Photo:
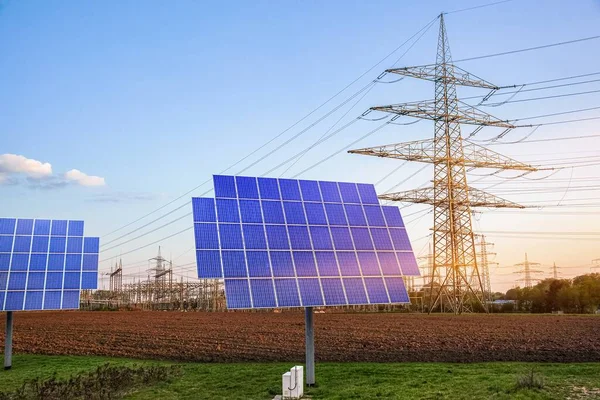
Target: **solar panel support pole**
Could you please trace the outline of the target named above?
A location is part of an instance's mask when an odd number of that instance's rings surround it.
[[[305,334],[306,362],[306,385],[311,386],[315,384],[315,368],[314,345],[314,332],[313,311],[313,307],[305,307]]]
[[[12,348],[13,326],[13,312],[9,310],[6,314],[6,331],[5,342],[4,369],[7,370],[11,369],[12,365]]]

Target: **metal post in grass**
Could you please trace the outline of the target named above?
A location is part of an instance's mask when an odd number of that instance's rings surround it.
[[[5,342],[4,369],[7,370],[11,369],[12,363],[12,349],[13,327],[13,312],[9,310],[6,314],[6,329]]]
[[[314,345],[314,332],[313,311],[313,307],[305,307],[305,338],[306,360],[306,385],[311,386],[315,384],[315,368]]]

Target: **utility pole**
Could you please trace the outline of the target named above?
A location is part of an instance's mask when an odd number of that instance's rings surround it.
[[[524,281],[524,286],[530,289],[533,285],[533,281],[540,280],[532,277],[532,274],[539,274],[544,272],[540,270],[531,269],[532,267],[539,266],[541,263],[531,262],[528,259],[527,253],[525,253],[525,261],[514,265],[518,267],[523,267],[523,269],[515,272],[515,273],[524,275],[524,278],[517,280],[520,281]]]
[[[467,182],[467,168],[489,168],[499,170],[520,170],[528,173],[538,170],[533,166],[513,160],[462,138],[460,124],[477,125],[470,137],[486,126],[504,128],[498,139],[517,126],[488,114],[458,100],[456,90],[457,85],[491,90],[484,100],[488,99],[499,87],[465,71],[453,64],[443,14],[441,14],[436,63],[428,65],[389,69],[384,72],[435,82],[435,100],[372,107],[369,111],[378,111],[395,114],[389,123],[402,116],[407,116],[434,121],[434,138],[430,139],[354,150],[350,153],[430,163],[434,165],[433,187],[380,195],[380,199],[394,201],[428,204],[433,206],[433,275],[441,274],[440,286],[435,289],[433,279],[430,286],[429,313],[438,306],[443,298],[447,299],[447,309],[456,314],[472,311],[472,303],[478,303],[486,309],[483,297],[484,285],[478,265],[471,216],[473,207],[512,208],[525,208],[522,206],[469,186]]]

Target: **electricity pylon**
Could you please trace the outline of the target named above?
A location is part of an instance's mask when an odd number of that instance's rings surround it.
[[[591,269],[593,271],[599,269],[600,269],[600,258],[592,260],[593,267],[592,265]]]
[[[533,267],[541,265],[540,263],[530,262],[528,259],[527,253],[525,253],[525,261],[514,265],[518,267],[523,267],[523,269],[513,273],[522,274],[525,276],[521,279],[516,280],[519,281],[523,281],[525,287],[530,288],[533,286],[533,281],[537,281],[538,279],[533,277],[532,274],[540,274],[544,272],[540,270],[531,269]]]
[[[537,171],[535,167],[514,160],[463,139],[461,135],[461,124],[478,125],[476,131],[486,126],[505,128],[505,132],[517,127],[507,121],[503,121],[458,100],[456,92],[457,85],[487,89],[492,91],[487,97],[500,88],[453,65],[442,13],[440,17],[440,26],[436,64],[390,69],[386,72],[435,82],[435,100],[374,107],[370,109],[399,115],[433,120],[435,128],[433,139],[351,150],[350,153],[430,163],[434,165],[433,187],[380,195],[380,199],[433,205],[434,223],[433,229],[434,259],[432,275],[440,274],[442,278],[440,286],[435,291],[432,279],[429,302],[429,312],[439,305],[440,299],[445,297],[450,311],[457,313],[472,311],[472,301],[486,308],[483,298],[484,286],[478,267],[471,215],[471,207],[520,208],[524,207],[469,186],[467,182],[466,168],[491,168],[499,170],[510,170]]]
[[[494,243],[487,242],[484,235],[478,235],[479,239],[480,239],[479,243],[480,247],[479,262],[481,273],[481,279],[483,283],[483,287],[484,299],[488,301],[493,301],[493,294],[491,286],[490,267],[492,265],[496,265],[499,263],[489,260],[489,256],[495,256],[497,253],[489,252],[488,248],[494,245]]]
[[[552,269],[553,279],[555,279],[555,280],[559,279],[559,274],[558,269],[559,271],[560,267],[557,267],[556,263],[554,261]]]

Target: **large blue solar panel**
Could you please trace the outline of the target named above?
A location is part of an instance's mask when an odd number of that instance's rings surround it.
[[[216,199],[193,198],[193,207],[198,273],[199,278],[225,279],[225,291],[228,308],[259,308],[401,303],[409,302],[403,276],[420,274],[399,208],[380,205],[373,185],[303,180],[225,176],[214,176]],[[10,221],[0,224],[0,231],[11,229]],[[61,249],[62,242],[47,243],[52,249]],[[0,252],[0,274],[5,263]],[[70,285],[77,278],[65,275]],[[51,229],[40,224],[33,229]],[[67,248],[79,244],[66,241]],[[48,264],[58,264],[60,259],[54,260]],[[27,246],[26,240],[18,246]],[[23,230],[32,229],[24,224]]]
[[[78,309],[81,289],[97,289],[98,269],[99,237],[84,237],[84,221],[0,218],[0,311],[74,309]],[[204,214],[207,208],[214,205],[214,199],[197,208]],[[197,232],[199,240],[207,241],[205,232]],[[218,249],[218,235],[214,235],[217,241],[213,248]],[[219,267],[219,278],[224,273]]]

